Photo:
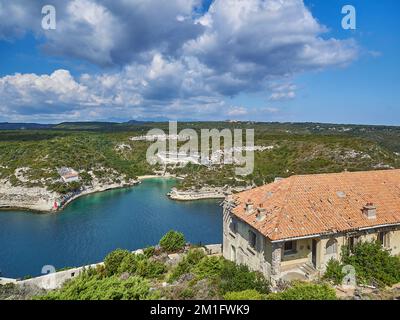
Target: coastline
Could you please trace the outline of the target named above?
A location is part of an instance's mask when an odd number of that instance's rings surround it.
[[[167,195],[171,200],[182,201],[191,201],[209,199],[223,199],[227,196],[239,192],[244,191],[249,189],[251,187],[238,187],[234,188],[227,186],[222,187],[204,187],[198,190],[193,189],[189,190],[179,190],[173,187]]]
[[[17,198],[17,202],[10,200],[8,204],[0,199],[0,211],[25,211],[40,214],[45,214],[62,212],[67,206],[75,200],[81,197],[101,192],[118,189],[129,188],[133,187],[148,179],[180,179],[175,175],[168,174],[166,175],[148,175],[138,176],[137,179],[122,183],[117,183],[101,184],[96,180],[94,185],[71,197],[57,209],[53,208],[54,199],[60,196],[53,192],[50,192],[43,188],[28,188],[24,187],[12,188],[6,188],[13,191],[7,193],[2,187],[3,194],[7,195],[9,199]],[[174,187],[167,193],[167,197],[172,200],[179,201],[192,201],[210,199],[222,199],[231,194],[247,190],[252,187],[237,187],[235,188],[227,186],[222,187],[204,187],[200,189],[179,190]],[[32,194],[36,194],[36,201],[32,199]],[[16,189],[20,192],[13,193]],[[24,197],[29,199],[24,201]]]
[[[173,175],[167,175],[163,176],[155,175],[144,175],[142,176],[138,176],[136,180],[130,180],[129,182],[121,183],[101,184],[97,183],[92,187],[86,189],[68,199],[62,206],[57,209],[53,208],[54,200],[60,196],[54,192],[50,192],[44,188],[13,187],[8,183],[4,183],[0,190],[0,211],[25,211],[37,214],[43,214],[56,213],[60,212],[75,200],[81,197],[101,192],[118,189],[133,187],[141,183],[142,180],[159,178],[164,179],[177,178]]]

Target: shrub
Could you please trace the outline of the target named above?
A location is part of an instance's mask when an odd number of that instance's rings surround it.
[[[186,273],[190,273],[195,266],[205,257],[205,253],[201,249],[193,248],[195,249],[190,249],[186,256],[182,259],[174,269],[171,274],[168,280],[170,282],[172,282],[176,280],[181,276]]]
[[[181,249],[185,246],[186,242],[183,234],[179,232],[172,230],[169,231],[169,232],[164,235],[161,239],[159,243],[162,249],[168,252],[173,252],[177,251]]]
[[[130,277],[126,280],[122,280],[115,276],[100,278],[97,276],[88,276],[83,274],[73,280],[66,282],[61,289],[51,292],[44,296],[38,297],[38,299],[47,300],[131,300],[154,299],[158,298],[157,293],[150,291],[150,286],[147,280],[137,276]]]
[[[229,260],[224,260],[223,266],[221,271],[221,275],[220,286],[222,293],[239,291],[254,290],[264,294],[270,292],[270,287],[269,283],[266,279],[262,274],[258,272],[250,271],[248,267],[244,265],[237,265]]]
[[[261,300],[265,299],[265,296],[257,291],[253,289],[251,290],[247,290],[235,292],[228,292],[223,296],[225,300]]]
[[[111,276],[118,273],[119,272],[119,268],[121,264],[125,257],[126,257],[132,254],[127,250],[120,249],[116,249],[107,255],[104,261],[107,276]]]
[[[340,285],[342,282],[345,275],[342,270],[343,266],[342,265],[339,261],[332,258],[328,262],[326,270],[324,274],[323,279],[332,281],[335,285]]]
[[[282,292],[276,293],[271,293],[266,296],[267,300],[336,300],[336,295],[335,290],[327,284],[318,284],[299,282],[294,282],[292,287],[289,288]]]
[[[185,257],[188,262],[193,265],[195,265],[201,261],[205,256],[205,254],[203,250],[199,248],[191,248]]]
[[[148,258],[152,257],[155,253],[155,247],[153,246],[149,246],[151,247],[148,247],[143,250],[143,254]]]
[[[355,268],[356,274],[356,278],[358,282],[382,286],[395,284],[400,282],[400,258],[397,256],[391,256],[389,251],[382,248],[381,244],[377,241],[372,242],[361,242],[354,246],[353,254],[350,254],[347,249],[344,249],[342,255],[343,264],[347,265],[351,265]]]
[[[183,299],[190,299],[194,297],[195,295],[195,293],[193,289],[191,288],[186,288],[180,292],[179,297]]]
[[[137,264],[136,275],[141,276],[147,278],[156,278],[158,277],[167,271],[166,265],[161,262],[157,261],[153,261],[146,258],[146,259],[139,260]]]
[[[199,262],[194,268],[193,270],[196,275],[199,279],[218,277],[220,276],[224,265],[224,258],[215,256],[207,257],[207,256],[202,258]]]
[[[146,259],[144,255],[132,253],[129,253],[129,254],[125,256],[119,266],[118,271],[119,274],[126,272],[131,273],[129,274],[134,274],[136,273],[139,261]]]

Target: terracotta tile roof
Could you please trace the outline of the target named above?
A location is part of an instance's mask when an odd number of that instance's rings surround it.
[[[288,178],[260,187],[237,194],[233,197],[237,205],[232,209],[232,213],[255,228],[271,240],[279,240],[327,233],[349,231],[361,228],[400,223],[400,170],[380,170],[382,171],[349,172],[326,174],[292,176]],[[361,210],[368,203],[372,203],[376,208],[376,219],[368,219]],[[254,204],[254,212],[248,215],[245,211],[245,203],[250,199]],[[266,216],[261,222],[257,218],[257,209],[261,205],[266,211]]]

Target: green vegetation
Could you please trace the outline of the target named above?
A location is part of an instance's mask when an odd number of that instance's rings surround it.
[[[152,246],[145,248],[143,251],[144,255],[148,258],[152,257],[155,253],[155,247],[153,246]]]
[[[36,299],[72,299],[76,300],[99,299],[215,299],[238,300],[332,300],[337,299],[335,289],[326,282],[305,282],[295,281],[288,283],[278,292],[271,293],[269,283],[261,273],[252,271],[246,266],[238,265],[219,256],[206,255],[204,248],[198,247],[187,248],[180,253],[181,259],[174,263],[167,262],[168,258],[167,251],[153,247],[149,247],[144,254],[137,254],[121,249],[117,249],[106,256],[104,264],[84,271],[77,277],[65,283],[61,288],[36,297]],[[362,283],[388,285],[400,282],[400,258],[391,256],[388,251],[384,250],[378,242],[357,243],[352,254],[344,249],[342,261],[330,260],[323,280],[329,280],[335,284],[340,284],[343,278],[342,267],[349,264],[353,265],[356,270],[357,280]],[[0,294],[19,294],[31,297],[32,293],[20,293],[16,288],[8,286],[0,287]],[[387,296],[392,296],[394,292],[388,292]],[[177,234],[169,232],[168,235]]]
[[[121,249],[117,249],[106,256],[104,264],[84,271],[77,277],[65,283],[60,289],[51,291],[44,295],[35,298],[40,299],[72,299],[76,300],[109,299],[169,299],[220,298],[246,297],[253,299],[264,297],[269,291],[269,284],[260,273],[250,271],[246,266],[237,266],[233,263],[219,256],[206,256],[204,248],[196,247],[191,248],[181,253],[182,257],[179,262],[172,264],[165,264],[168,259],[167,251],[157,249],[150,247],[145,254],[137,254]],[[168,287],[161,284],[166,281],[170,282]]]
[[[193,271],[195,275],[196,275],[198,279],[211,278],[218,278],[221,276],[224,264],[224,259],[220,257],[214,256],[209,257],[207,256],[202,259],[194,266]]]
[[[227,300],[263,300],[265,299],[265,295],[262,294],[255,290],[243,290],[245,291],[233,292],[228,292],[224,295],[224,299]]]
[[[148,256],[144,254],[138,254],[132,253],[127,250],[117,249],[106,256],[104,263],[105,267],[105,272],[107,276],[120,275],[126,272],[127,273],[147,278],[156,278],[166,272],[166,266],[161,262],[153,260]]]
[[[164,263],[157,261],[146,259],[140,259],[137,265],[137,267],[136,274],[143,277],[148,278],[157,278],[162,276],[167,270],[167,268]]]
[[[205,257],[205,255],[204,251],[198,248],[194,248],[189,250],[187,254],[178,264],[173,270],[170,276],[169,277],[169,282],[172,282],[176,280],[183,275],[186,274],[190,273],[194,267],[195,266]]]
[[[238,291],[255,290],[261,294],[265,294],[270,292],[270,286],[268,282],[261,273],[257,272],[250,271],[247,266],[243,265],[237,265],[230,261],[224,260],[223,268],[221,274],[221,282],[220,286],[223,293],[228,292]]]
[[[183,257],[175,264],[166,263],[168,257],[165,251],[150,247],[151,254],[137,254],[121,249],[117,249],[106,256],[104,265],[100,265],[95,268],[90,268],[84,271],[77,277],[67,282],[60,288],[35,297],[35,299],[54,300],[96,300],[111,299],[116,300],[125,299],[129,300],[146,299],[215,299],[238,300],[331,300],[336,299],[335,291],[328,283],[306,283],[297,281],[287,284],[283,291],[275,293],[270,293],[270,285],[260,272],[250,271],[247,266],[237,265],[219,256],[206,256],[204,248],[194,247],[179,254]],[[8,292],[15,289],[7,287]],[[169,283],[165,286],[165,280]]]
[[[14,185],[23,185],[27,187],[40,186],[62,193],[66,193],[82,186],[90,186],[94,179],[104,182],[125,182],[140,175],[151,174],[164,168],[149,165],[146,160],[146,150],[151,143],[143,141],[130,141],[130,137],[146,134],[148,130],[156,127],[168,132],[168,123],[127,123],[123,124],[111,123],[66,123],[52,126],[43,126],[43,129],[0,130],[0,178],[6,178]],[[400,129],[395,127],[314,124],[262,123],[196,122],[194,123],[180,123],[178,129],[191,128],[195,130],[216,128],[220,130],[224,128],[233,129],[255,129],[255,145],[274,146],[274,149],[255,153],[255,170],[251,175],[241,178],[235,178],[233,165],[206,167],[194,165],[188,165],[183,168],[168,166],[167,171],[185,177],[179,183],[178,188],[185,189],[193,187],[198,188],[205,185],[217,186],[232,185],[230,186],[260,185],[271,181],[278,176],[285,177],[295,174],[349,171],[367,170],[393,167],[400,168]],[[59,182],[58,168],[63,166],[71,167],[80,172],[81,181],[79,185],[67,185]],[[23,174],[23,179],[14,175],[17,168],[28,168]],[[121,145],[128,146],[119,149]]]
[[[355,270],[355,276],[357,283],[371,285],[381,287],[393,285],[400,282],[400,256],[392,256],[388,250],[384,249],[378,241],[374,241],[372,242],[363,242],[357,243],[351,252],[347,247],[342,247],[341,261],[334,260],[330,260],[327,266],[327,269],[324,275],[324,279],[329,280],[334,284],[341,284],[346,274],[343,271],[343,267],[347,265],[353,266]]]
[[[141,277],[135,276],[130,277],[126,280],[118,278],[117,276],[105,277],[96,274],[92,274],[90,273],[84,273],[74,280],[66,283],[61,290],[57,290],[39,298],[45,300],[145,300],[158,298],[156,293],[150,291],[150,286],[149,281]]]
[[[184,235],[182,233],[172,230],[169,231],[169,232],[164,235],[161,239],[159,243],[162,249],[168,252],[175,252],[182,249],[185,245],[186,243]]]
[[[298,282],[294,282],[291,287],[282,292],[276,293],[271,293],[266,296],[266,300],[333,300],[337,299],[336,294],[334,289],[327,284],[321,284]]]
[[[389,286],[400,282],[400,256],[391,256],[389,251],[383,248],[381,244],[377,241],[372,242],[359,242],[354,248],[352,254],[346,247],[342,254],[342,265],[352,265],[355,269],[357,282],[367,284],[382,286],[388,285]]]
[[[328,262],[326,270],[323,276],[323,279],[328,280],[329,280],[334,283],[332,284],[338,285],[342,284],[343,279],[345,275],[343,272],[343,266],[339,261],[334,259],[330,259]]]
[[[199,249],[191,249],[184,259],[173,269],[169,279],[170,282],[177,280],[182,276],[186,274],[193,274],[195,277],[195,281],[206,279],[212,282],[217,293],[222,296],[228,292],[238,291],[253,290],[261,294],[265,294],[270,292],[269,282],[265,279],[261,273],[250,271],[247,266],[242,265],[238,265],[221,257],[215,256],[205,256],[203,251]]]
[[[115,275],[115,274],[119,273],[119,269],[121,265],[125,258],[131,256],[131,253],[127,250],[120,249],[116,249],[116,250],[107,255],[104,261],[104,262],[106,273],[109,276]]]

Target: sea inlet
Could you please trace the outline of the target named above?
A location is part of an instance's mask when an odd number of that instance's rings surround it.
[[[19,211],[0,211],[0,277],[22,278],[26,276],[36,276],[41,274],[43,266],[50,265],[58,269],[95,263],[103,260],[107,253],[118,248],[133,250],[157,244],[161,236],[171,229],[183,232],[188,242],[196,244],[222,243],[222,208],[218,205],[222,200],[204,200],[188,202],[171,201],[165,194],[177,183],[174,179],[147,179],[137,186],[125,189],[112,190],[81,197],[69,204],[63,211],[56,214],[41,214]]]

